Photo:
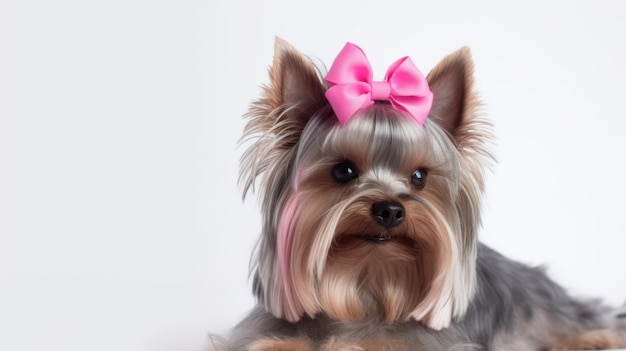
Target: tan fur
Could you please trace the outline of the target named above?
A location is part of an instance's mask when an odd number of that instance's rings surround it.
[[[600,350],[621,349],[626,348],[626,342],[616,331],[610,330],[594,330],[590,331],[586,331],[564,340],[561,346],[557,346],[554,350]]]

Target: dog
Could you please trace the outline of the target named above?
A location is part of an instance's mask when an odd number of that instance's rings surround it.
[[[350,42],[342,49],[326,75],[286,41],[276,38],[274,60],[269,72],[271,82],[249,109],[242,143],[248,146],[241,158],[240,182],[245,196],[253,188],[261,200],[262,234],[252,260],[253,290],[259,304],[232,331],[219,349],[256,351],[425,350],[529,350],[600,349],[625,347],[624,314],[596,300],[576,300],[538,268],[530,267],[506,258],[478,241],[485,173],[494,160],[488,148],[492,139],[492,124],[478,113],[480,102],[473,88],[473,63],[469,49],[464,47],[444,58],[425,78],[408,56],[391,64],[384,81],[373,81],[372,69],[363,50]]]

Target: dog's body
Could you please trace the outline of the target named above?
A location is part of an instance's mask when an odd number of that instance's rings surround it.
[[[236,328],[232,337],[231,350],[246,350],[250,343],[270,344],[266,339],[288,340],[299,346],[293,350],[345,350],[338,346],[357,345],[365,350],[448,350],[453,349],[500,350],[592,349],[602,349],[623,346],[623,342],[616,332],[606,330],[614,327],[616,315],[613,310],[603,306],[597,301],[578,301],[570,297],[564,290],[549,279],[541,270],[528,267],[508,259],[485,246],[480,246],[478,252],[478,291],[464,318],[441,330],[433,330],[415,321],[394,324],[390,325],[377,321],[362,323],[344,323],[325,318],[307,318],[294,324],[276,318],[259,306]],[[269,349],[282,350],[274,344]]]
[[[595,349],[626,346],[618,328],[617,313],[595,301],[576,301],[538,269],[510,261],[477,241],[485,168],[491,157],[485,146],[490,137],[490,124],[477,116],[478,101],[472,89],[472,64],[468,49],[462,49],[443,60],[425,79],[407,58],[394,62],[385,83],[371,82],[362,53],[355,45],[347,45],[339,56],[350,64],[334,63],[324,84],[314,66],[287,43],[277,38],[275,59],[270,74],[272,82],[251,109],[245,137],[254,141],[243,157],[241,178],[246,192],[261,174],[260,191],[263,216],[263,233],[256,253],[254,290],[260,304],[235,328],[225,346],[226,350],[445,350],[464,347],[491,350]],[[365,104],[347,114],[342,110],[349,104],[336,94],[351,94],[365,88]],[[410,97],[398,94],[393,77],[408,78]],[[350,86],[336,80],[350,74],[370,81]]]

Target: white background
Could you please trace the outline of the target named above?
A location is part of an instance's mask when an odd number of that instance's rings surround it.
[[[471,46],[476,64],[476,87],[485,102],[484,111],[494,123],[497,139],[493,149],[499,161],[489,178],[482,239],[505,254],[534,265],[547,263],[550,274],[577,295],[603,297],[616,306],[626,300],[626,174],[626,4],[622,1],[526,1],[522,2],[362,1],[160,1],[120,0],[98,1],[22,1],[0,2],[0,350],[133,350],[200,350],[208,332],[225,332],[253,305],[247,273],[248,260],[260,228],[254,197],[243,203],[236,184],[239,153],[236,144],[244,125],[240,117],[267,79],[266,70],[272,59],[275,34],[328,66],[347,40],[359,44],[366,52],[379,76],[393,60],[408,54],[426,74],[444,55],[464,45]]]

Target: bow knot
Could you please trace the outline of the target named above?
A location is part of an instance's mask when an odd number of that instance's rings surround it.
[[[382,82],[375,81],[371,83],[371,100],[376,101],[386,101],[390,99],[391,89],[390,84],[384,81]]]
[[[406,112],[422,126],[432,106],[433,95],[428,86],[428,82],[408,56],[394,62],[387,70],[384,81],[373,81],[373,73],[367,57],[359,47],[351,43],[347,43],[334,61],[325,79],[331,86],[326,92],[326,96],[341,125],[344,126],[357,111],[372,105],[376,101],[389,101],[394,108]]]

